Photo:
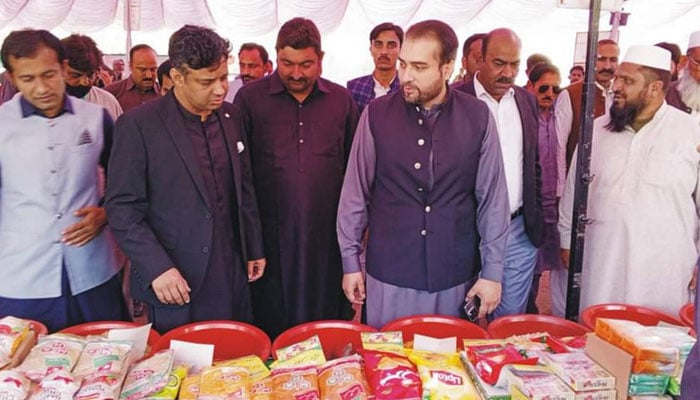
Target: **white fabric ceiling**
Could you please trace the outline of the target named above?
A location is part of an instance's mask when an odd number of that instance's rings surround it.
[[[487,31],[504,25],[517,31],[523,39],[523,58],[533,52],[544,52],[565,71],[572,64],[576,32],[587,31],[588,11],[557,8],[558,0],[131,0],[133,43],[148,42],[161,54],[167,54],[167,37],[173,31],[186,23],[211,26],[230,39],[235,47],[246,41],[256,41],[273,50],[276,31],[283,22],[295,16],[303,16],[314,20],[322,31],[326,55],[323,72],[339,81],[368,72],[373,68],[368,50],[368,33],[374,25],[388,20],[405,27],[424,19],[440,19],[453,26],[462,40],[472,33]],[[13,29],[28,27],[49,29],[60,37],[76,32],[92,35],[105,54],[125,52],[124,11],[126,0],[0,0],[0,38]],[[625,10],[631,12],[628,26],[621,30],[620,45],[666,41],[676,42],[684,49],[689,33],[700,28],[700,0],[630,0],[625,3]],[[602,12],[600,30],[609,30],[609,12]]]

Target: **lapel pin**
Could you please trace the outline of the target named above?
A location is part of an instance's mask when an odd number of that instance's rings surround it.
[[[229,113],[225,113],[224,115],[226,118],[230,118],[230,114]]]

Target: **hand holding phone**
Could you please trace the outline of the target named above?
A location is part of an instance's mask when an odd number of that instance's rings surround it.
[[[477,322],[479,314],[479,310],[481,303],[479,296],[474,296],[466,301],[465,302],[464,307],[464,311],[467,319],[472,322]]]

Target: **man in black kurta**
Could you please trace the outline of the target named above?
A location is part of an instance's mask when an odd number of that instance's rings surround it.
[[[341,289],[342,269],[335,227],[337,207],[347,159],[357,121],[356,107],[348,90],[320,77],[322,55],[318,31],[310,20],[296,18],[287,22],[280,30],[276,45],[278,70],[266,77],[246,85],[238,93],[234,102],[240,109],[251,149],[254,180],[260,209],[267,266],[264,277],[252,285],[254,321],[273,338],[290,326],[314,320],[349,318],[351,309]]]

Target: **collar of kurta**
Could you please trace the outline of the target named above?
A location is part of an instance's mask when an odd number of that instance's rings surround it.
[[[26,118],[32,115],[37,115],[42,117],[47,118],[42,111],[38,109],[32,104],[22,95],[20,98],[20,105],[22,114],[22,118]],[[64,94],[63,103],[63,107],[59,113],[56,117],[61,115],[66,112],[69,113],[74,114],[73,108],[68,96]]]
[[[276,70],[270,77],[270,83],[268,93],[271,94],[277,94],[288,91],[284,85]],[[324,80],[320,77],[318,77],[310,94],[313,95],[319,92],[327,93],[331,91],[328,86]]]
[[[131,75],[127,80],[126,88],[128,92],[129,91],[136,90],[143,93],[147,93],[152,92],[156,93],[156,89],[158,84],[155,81],[153,87],[145,91],[143,91],[135,85],[135,83]]]

